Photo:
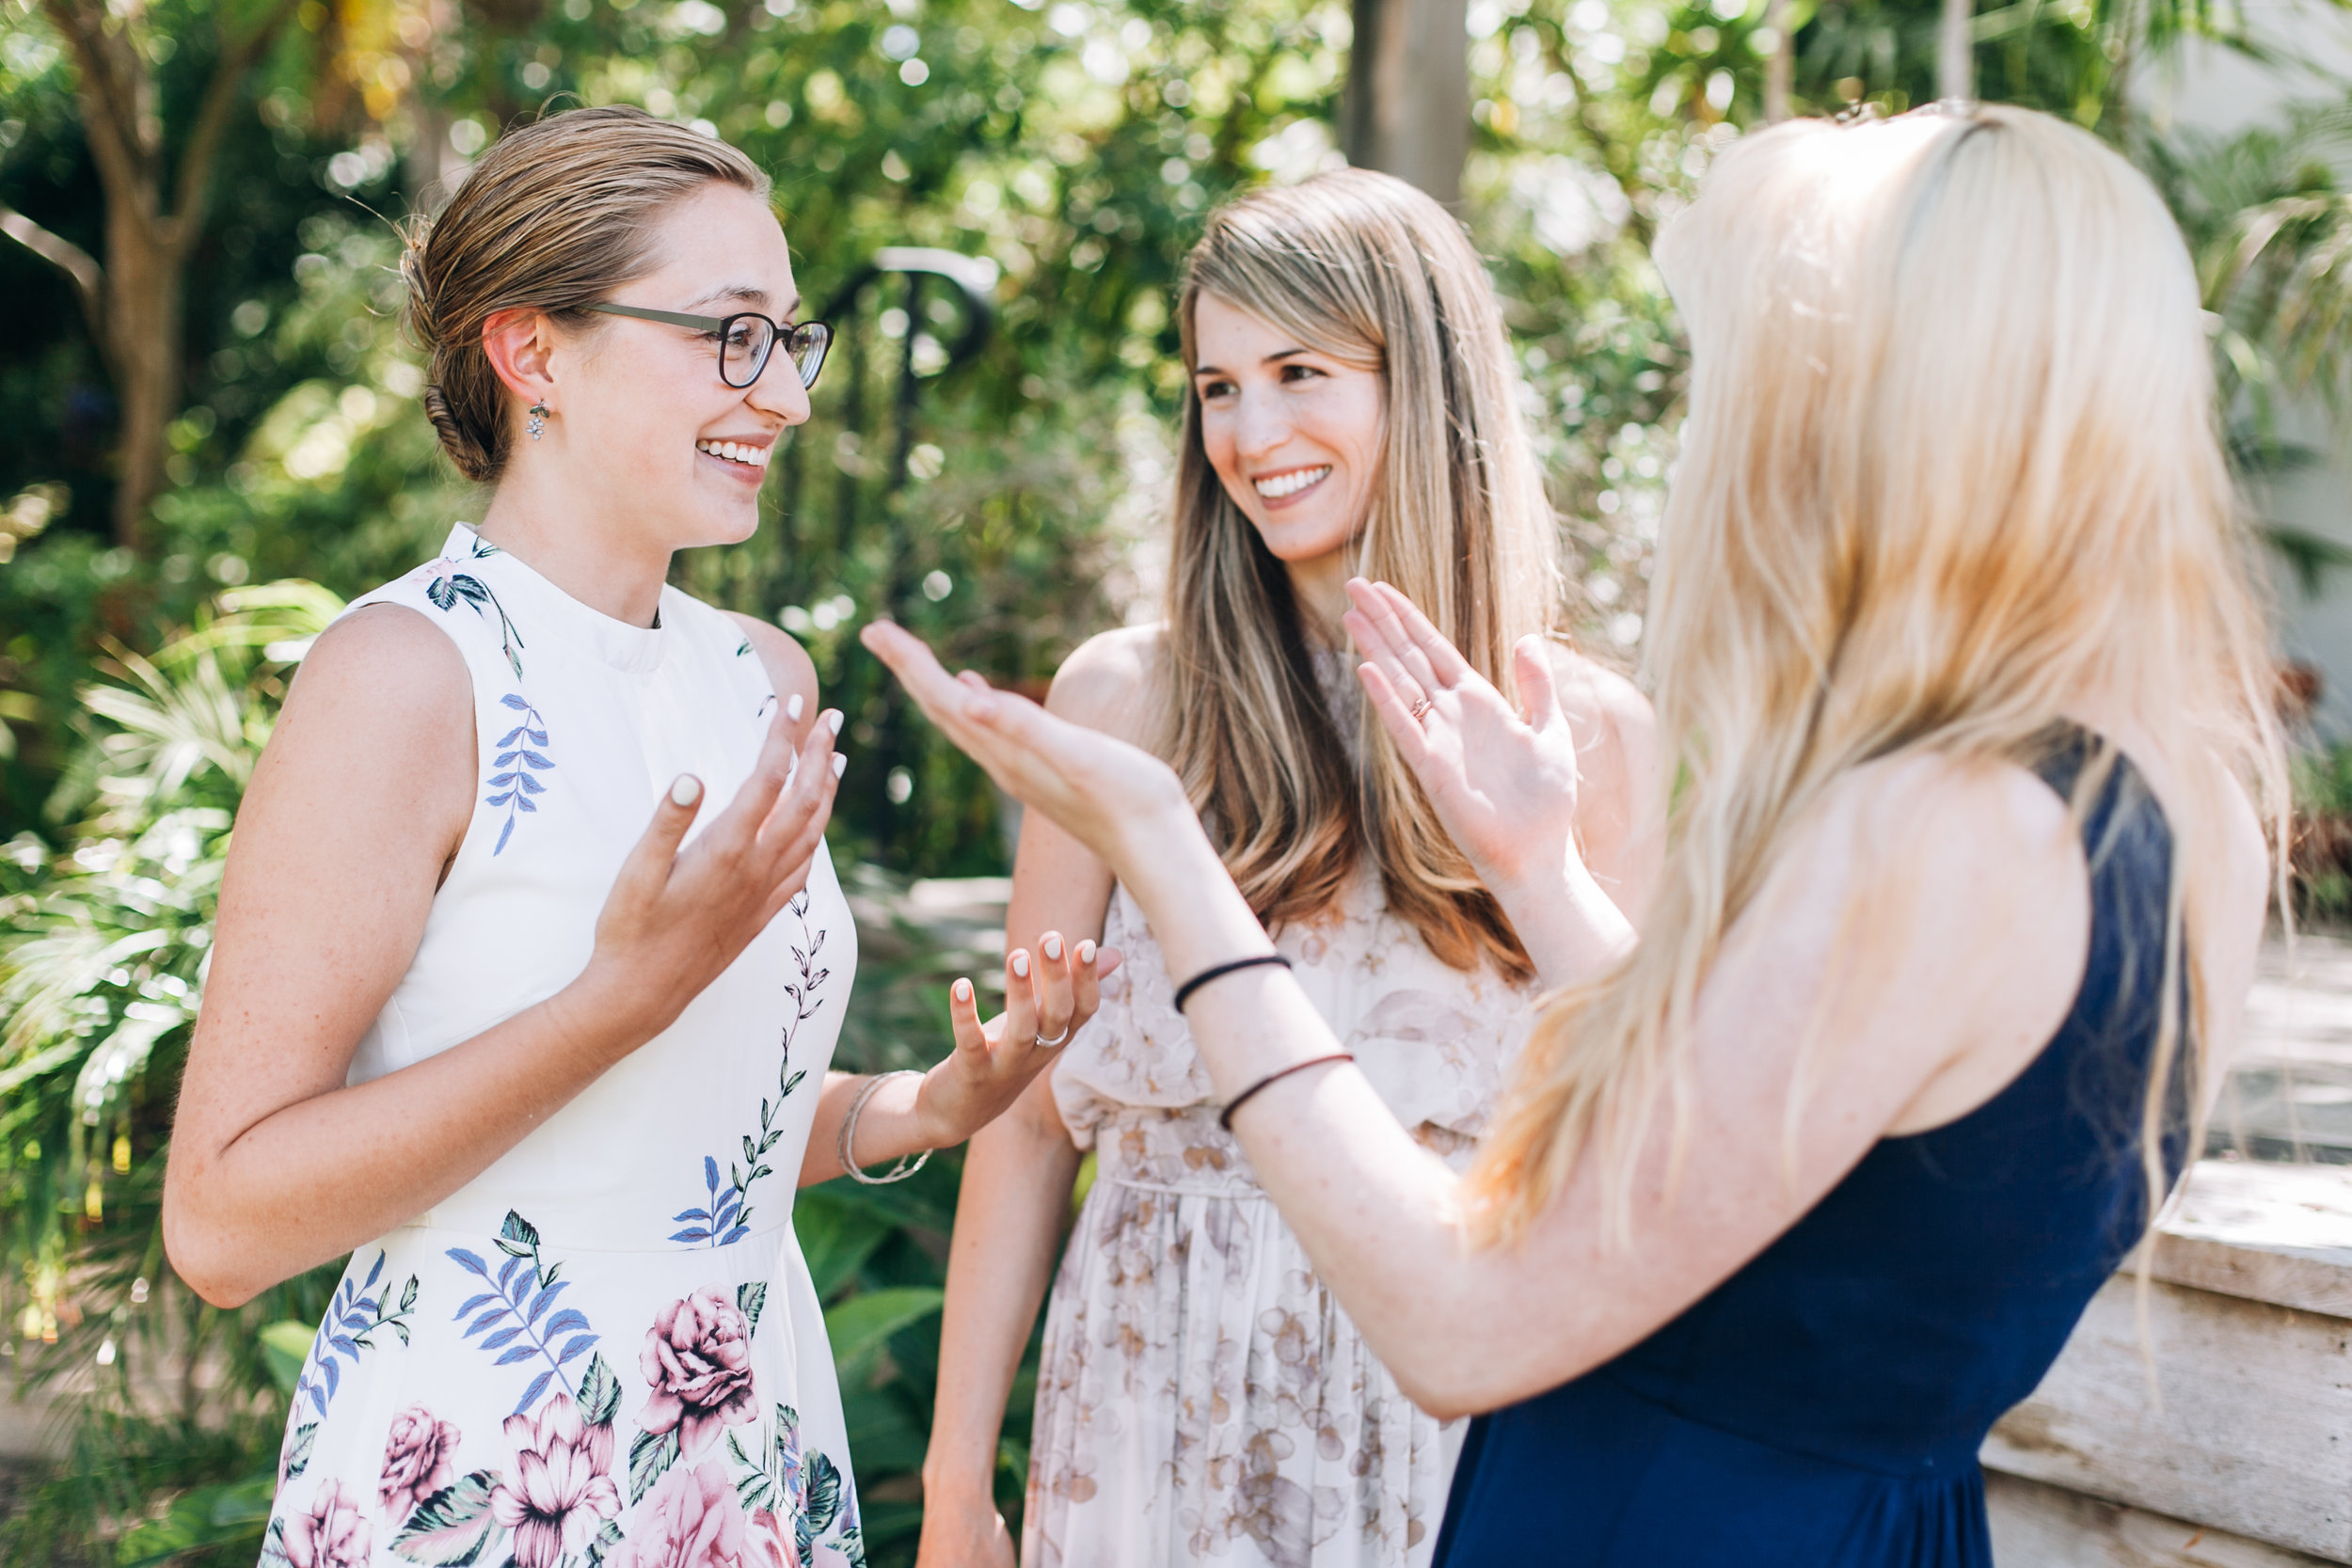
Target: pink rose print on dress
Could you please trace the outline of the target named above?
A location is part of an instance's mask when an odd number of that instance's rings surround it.
[[[406,1519],[421,1502],[453,1481],[451,1459],[460,1440],[460,1431],[453,1424],[437,1420],[423,1405],[416,1405],[395,1417],[390,1426],[379,1487],[379,1499],[386,1517],[396,1523]]]
[[[682,1465],[673,1468],[634,1512],[628,1539],[615,1549],[611,1568],[765,1568],[749,1537],[747,1521],[723,1463],[714,1457],[691,1470]]]
[[[559,1560],[580,1552],[599,1522],[619,1513],[620,1496],[608,1473],[613,1442],[611,1427],[586,1425],[571,1397],[560,1393],[547,1402],[536,1421],[527,1416],[510,1417],[504,1424],[505,1434],[517,1449],[515,1477],[492,1493],[491,1511],[497,1522],[514,1531],[513,1557],[516,1568],[553,1568]]]
[[[742,1311],[715,1285],[707,1285],[660,1311],[647,1334],[640,1370],[653,1390],[637,1421],[644,1433],[657,1435],[676,1432],[681,1461],[691,1463],[715,1441],[726,1426],[755,1420],[756,1400],[750,1362],[750,1326]]]
[[[341,1481],[327,1480],[316,1493],[307,1510],[285,1517],[282,1545],[294,1568],[366,1568],[372,1553],[372,1528],[361,1513],[359,1504],[345,1492]]]

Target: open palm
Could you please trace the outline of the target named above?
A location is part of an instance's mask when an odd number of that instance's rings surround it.
[[[1358,670],[1377,715],[1424,789],[1444,826],[1488,886],[1499,893],[1533,876],[1556,879],[1576,849],[1573,833],[1580,778],[1575,742],[1555,693],[1549,646],[1541,637],[1529,636],[1514,651],[1515,675],[1528,709],[1523,716],[1459,654],[1406,596],[1393,587],[1354,579],[1347,586],[1353,607],[1343,619],[1365,661]]]

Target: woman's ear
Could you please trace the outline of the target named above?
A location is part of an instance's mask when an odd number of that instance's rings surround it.
[[[489,362],[506,388],[526,405],[552,404],[555,384],[551,367],[555,341],[552,323],[543,310],[518,308],[493,312],[483,325],[483,346]]]

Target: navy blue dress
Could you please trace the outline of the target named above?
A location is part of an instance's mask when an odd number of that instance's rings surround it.
[[[1552,1391],[1476,1419],[1467,1438],[1437,1552],[1438,1568],[1535,1563],[1594,1568],[1991,1568],[1978,1449],[1994,1422],[2037,1386],[2090,1301],[2142,1231],[2146,1208],[2137,1133],[2156,1037],[2172,836],[2143,780],[2119,754],[2082,827],[2090,869],[2091,918],[2087,972],[2070,1013],[2052,1040],[2012,1083],[1965,1117],[1921,1134],[1884,1139],[1797,1225],[1691,1308],[1611,1363]],[[2052,730],[2035,770],[2065,797],[2098,747],[2078,726]],[[2166,1168],[2177,1177],[2185,1150],[2186,1073],[2172,1074]]]

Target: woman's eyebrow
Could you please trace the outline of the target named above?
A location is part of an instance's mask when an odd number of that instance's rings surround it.
[[[737,284],[712,290],[696,300],[687,309],[691,311],[701,309],[721,300],[739,300],[752,307],[764,307],[770,298],[768,292],[754,285]],[[803,300],[796,292],[787,303],[783,314],[787,321],[797,312]]]
[[[1298,356],[1309,354],[1312,350],[1303,347],[1295,347],[1285,349],[1264,356],[1261,363],[1273,364]],[[1224,375],[1230,373],[1217,367],[1206,364],[1196,367],[1192,373],[1195,378],[1206,375]]]

